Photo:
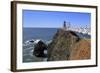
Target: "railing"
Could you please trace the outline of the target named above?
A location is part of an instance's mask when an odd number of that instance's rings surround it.
[[[86,25],[86,27],[76,27],[78,26],[74,27],[71,27],[71,23],[69,22],[64,21],[63,29],[66,31],[66,30],[70,30],[81,33],[86,34],[92,35],[91,34],[91,28]]]
[[[69,28],[64,29],[66,28],[63,29],[67,31],[68,30],[69,30],[81,33],[91,35],[91,28],[87,28],[79,27],[81,28],[76,28],[72,27],[74,28],[71,27]]]

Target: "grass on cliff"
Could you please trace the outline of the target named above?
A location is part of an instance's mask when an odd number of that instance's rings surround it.
[[[91,39],[87,39],[85,38],[83,39],[82,39],[72,47],[72,49],[71,53],[70,60],[77,60],[90,59],[91,57]]]

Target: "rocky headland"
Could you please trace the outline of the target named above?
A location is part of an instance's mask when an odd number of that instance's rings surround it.
[[[73,31],[67,30],[67,31],[62,29],[58,29],[57,33],[54,35],[53,40],[48,46],[48,59],[46,60],[50,61],[54,61],[69,60],[79,60],[86,59],[90,59],[91,55],[90,51],[91,53],[91,45],[90,41],[91,43],[90,39],[82,38],[81,38]]]
[[[46,57],[47,59],[47,61],[54,61],[69,60],[79,60],[90,59],[91,57],[91,40],[88,38],[80,38],[78,34],[77,36],[77,33],[73,31],[69,30],[62,29],[58,29],[56,33],[53,37],[52,42],[47,45],[41,40],[40,40],[37,42],[35,43],[37,43],[34,47],[33,55],[35,55],[37,57]],[[45,50],[47,50],[47,54],[44,53]]]

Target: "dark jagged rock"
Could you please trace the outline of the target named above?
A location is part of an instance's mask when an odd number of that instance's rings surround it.
[[[33,55],[35,55],[37,57],[45,57],[47,55],[44,54],[44,50],[48,49],[47,48],[46,44],[45,44],[40,40],[34,47]]]
[[[54,61],[65,60],[69,60],[72,48],[71,50],[71,48],[74,44],[78,42],[80,39],[77,34],[76,34],[72,31],[66,31],[62,29],[59,29],[53,38],[53,40],[48,46],[48,61]]]

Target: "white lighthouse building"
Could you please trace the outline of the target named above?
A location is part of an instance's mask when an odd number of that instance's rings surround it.
[[[64,20],[63,26],[63,30],[67,31],[68,30],[70,29],[70,22],[65,23],[67,22],[65,21]]]

